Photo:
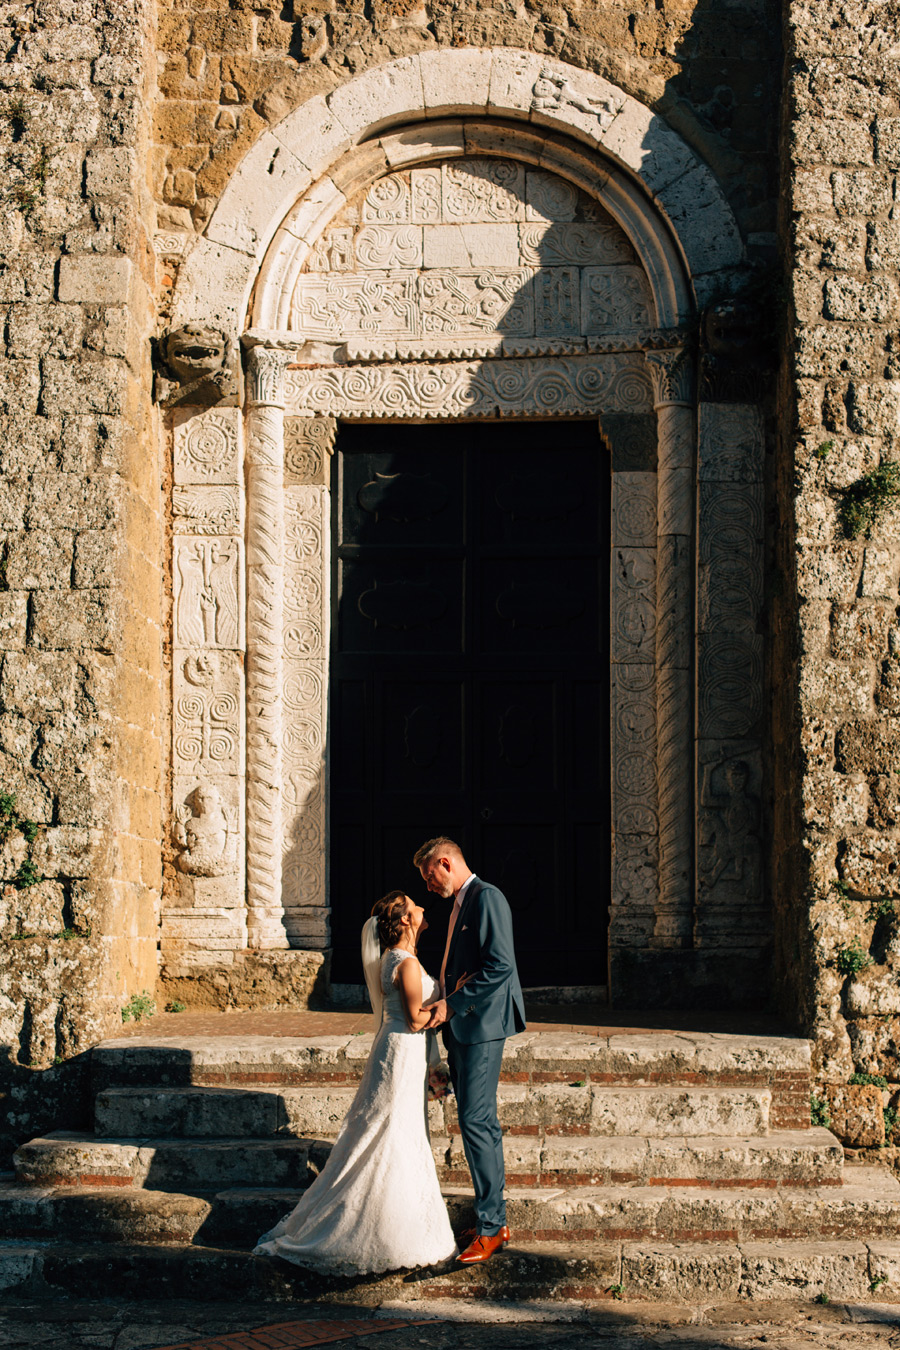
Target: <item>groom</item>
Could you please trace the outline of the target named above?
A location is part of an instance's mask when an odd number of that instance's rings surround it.
[[[501,1131],[497,1111],[497,1092],[505,1038],[525,1029],[524,1006],[514,956],[511,909],[502,892],[473,875],[458,845],[444,836],[425,842],[413,857],[429,891],[446,899],[454,897],[440,977],[440,998],[433,1006],[430,1027],[442,1026],[451,1077],[457,1098],[459,1125],[475,1191],[476,1228],[469,1245],[458,1258],[463,1265],[486,1261],[509,1240],[504,1197],[505,1175]],[[453,993],[462,975],[467,983]]]

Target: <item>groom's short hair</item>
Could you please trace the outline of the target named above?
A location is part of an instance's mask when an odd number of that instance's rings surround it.
[[[427,840],[416,852],[413,859],[413,863],[416,868],[420,869],[429,863],[436,855],[445,853],[450,855],[462,857],[462,850],[456,842],[444,835]]]

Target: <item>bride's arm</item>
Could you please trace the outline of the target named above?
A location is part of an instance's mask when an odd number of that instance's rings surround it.
[[[405,959],[400,966],[396,978],[403,1003],[406,1019],[412,1031],[420,1031],[430,1022],[430,1010],[422,1007],[422,969],[417,959]]]

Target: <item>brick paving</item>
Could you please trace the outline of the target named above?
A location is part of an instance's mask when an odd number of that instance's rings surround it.
[[[371,1014],[365,1008],[304,1011],[234,1012],[207,1012],[159,1013],[143,1022],[127,1022],[116,1035],[161,1038],[228,1036],[315,1037],[330,1035],[346,1035],[371,1031]],[[598,1005],[559,1005],[537,1004],[527,1006],[529,1029],[551,1032],[578,1032],[601,1037],[616,1034],[670,1034],[689,1031],[757,1035],[792,1034],[773,1018],[745,1013],[618,1012]]]
[[[160,1350],[296,1350],[385,1333],[410,1326],[425,1325],[421,1322],[374,1320],[337,1321],[333,1320],[283,1322],[263,1327],[200,1339],[160,1348]]]

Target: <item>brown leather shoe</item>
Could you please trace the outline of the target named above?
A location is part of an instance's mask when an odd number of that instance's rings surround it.
[[[457,1258],[458,1262],[462,1264],[472,1264],[485,1262],[509,1241],[509,1228],[505,1226],[495,1235],[477,1235],[471,1243]]]

